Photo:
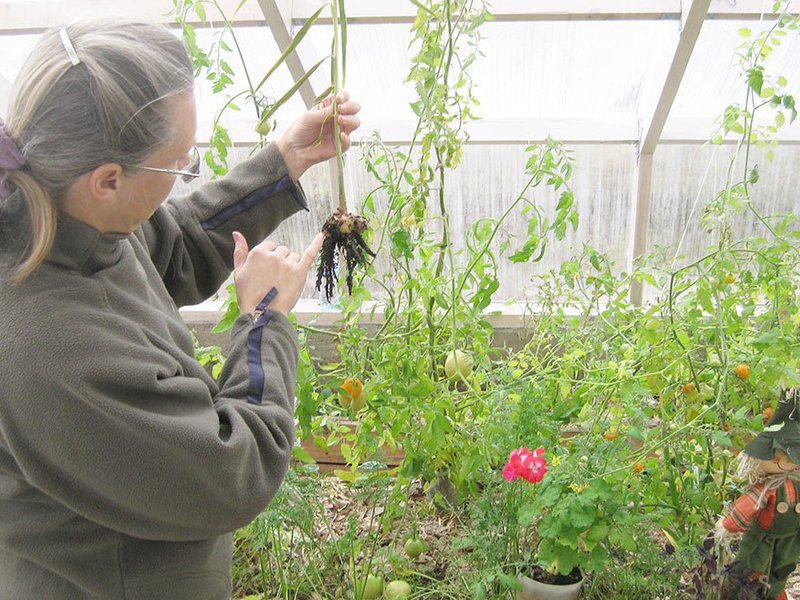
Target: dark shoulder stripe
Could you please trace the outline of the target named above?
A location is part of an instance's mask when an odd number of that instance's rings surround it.
[[[255,206],[269,197],[283,191],[289,190],[296,202],[303,208],[307,208],[296,190],[296,185],[289,175],[285,176],[273,183],[255,190],[237,202],[225,208],[210,218],[200,223],[202,230],[209,230],[215,229],[233,218]]]

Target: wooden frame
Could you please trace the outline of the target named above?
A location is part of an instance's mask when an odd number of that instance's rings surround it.
[[[647,20],[682,19],[681,0],[522,0],[493,0],[492,11],[497,21],[609,20]],[[139,0],[135,2],[125,2],[121,0],[35,0],[28,2],[0,2],[0,35],[4,32],[31,33],[68,22],[77,14],[101,16],[110,15],[145,18],[166,23],[172,22],[165,9],[170,4],[164,0]],[[392,23],[412,21],[417,12],[414,6],[405,0],[348,0],[348,19],[354,23]],[[773,18],[764,12],[765,4],[762,0],[738,0],[732,5],[730,0],[712,0],[708,12],[708,19],[752,19]],[[286,25],[296,24],[305,20],[321,5],[322,0],[277,0]],[[261,0],[258,6],[251,2],[245,4],[234,20],[235,24],[241,26],[264,26],[265,22]],[[228,16],[232,15],[240,0],[219,0],[220,5]],[[220,16],[207,6],[208,17],[219,20]]]

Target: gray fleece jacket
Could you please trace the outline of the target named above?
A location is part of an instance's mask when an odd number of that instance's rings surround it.
[[[269,503],[285,476],[294,440],[293,406],[298,350],[296,333],[285,316],[267,311],[258,321],[241,315],[232,330],[230,350],[219,382],[210,378],[194,358],[192,337],[176,307],[200,302],[218,289],[232,269],[232,230],[242,231],[251,246],[267,236],[284,219],[306,206],[302,189],[292,181],[275,146],[270,146],[219,181],[204,185],[187,197],[166,202],[140,229],[129,235],[108,235],[61,214],[54,246],[49,259],[23,284],[0,283],[0,599],[219,600],[231,598],[232,531],[251,521]],[[0,250],[5,260],[24,243],[27,230],[25,205],[16,193],[0,206]]]

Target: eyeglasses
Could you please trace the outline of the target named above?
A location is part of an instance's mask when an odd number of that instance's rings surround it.
[[[201,160],[200,152],[197,146],[193,144],[188,153],[189,160],[185,170],[160,168],[138,165],[123,165],[151,171],[181,175],[183,182],[189,182],[200,176]]]

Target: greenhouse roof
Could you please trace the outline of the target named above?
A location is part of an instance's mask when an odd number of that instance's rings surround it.
[[[723,168],[717,148],[706,144],[717,131],[726,106],[739,101],[747,87],[737,56],[743,31],[770,28],[775,22],[772,0],[538,0],[496,0],[489,5],[494,19],[481,27],[480,56],[470,70],[479,119],[464,126],[470,137],[453,195],[461,204],[477,203],[488,196],[485,209],[460,209],[465,224],[488,212],[499,210],[520,184],[513,170],[526,146],[551,136],[573,147],[578,160],[575,190],[583,220],[571,242],[591,241],[626,267],[648,247],[679,244],[674,254],[694,254],[707,243],[693,218],[699,197],[718,188]],[[347,87],[362,104],[362,124],[357,140],[379,131],[384,143],[409,145],[417,122],[411,107],[415,88],[405,80],[410,68],[409,29],[419,10],[410,0],[346,0],[348,27]],[[11,84],[41,30],[80,18],[110,15],[155,20],[174,25],[173,2],[167,0],[99,1],[0,0],[0,116],[5,115]],[[325,2],[318,0],[219,0],[218,4],[236,34],[244,64],[231,54],[235,89],[245,70],[261,74],[278,59],[298,30]],[[279,97],[328,51],[334,30],[327,9],[271,80],[269,93]],[[785,146],[773,178],[761,183],[769,210],[793,209],[785,189],[797,189],[796,147],[800,141],[800,121],[777,130],[773,137]],[[800,35],[791,35],[775,48],[767,63],[773,77],[785,78],[788,93],[796,93],[800,76]],[[318,70],[276,114],[277,131],[327,87],[325,68]],[[199,142],[209,138],[213,122],[229,96],[213,92],[211,82],[198,80]],[[223,118],[234,146],[248,147],[259,142],[255,116],[244,110]],[[186,21],[197,28],[198,45],[210,45],[224,33],[224,18],[208,4],[204,20],[187,10]],[[325,196],[324,188],[335,179],[324,168],[315,168],[304,183],[309,195]],[[346,168],[351,189],[362,198],[373,186],[349,161]],[[530,278],[530,273],[509,266],[508,279]],[[315,228],[310,226],[291,235],[293,241],[307,239]],[[541,267],[556,265],[567,253],[555,251]],[[509,284],[509,298],[520,290]]]

